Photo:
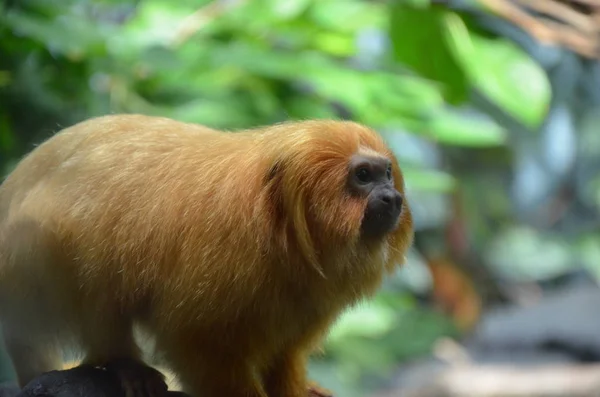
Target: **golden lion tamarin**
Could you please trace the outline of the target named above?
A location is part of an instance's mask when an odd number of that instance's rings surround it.
[[[141,363],[140,351],[133,338],[133,324],[153,335],[157,351],[177,376],[183,390],[193,396],[262,397],[302,397],[306,396],[305,359],[343,310],[375,292],[385,274],[401,262],[412,239],[412,217],[404,196],[403,177],[395,157],[376,132],[354,122],[330,121],[289,122],[264,128],[227,133],[163,118],[134,115],[111,115],[84,121],[59,132],[25,156],[0,187],[0,317],[7,347],[22,386],[41,373],[60,368],[63,348],[74,347],[84,354],[83,364],[99,365],[120,360]]]

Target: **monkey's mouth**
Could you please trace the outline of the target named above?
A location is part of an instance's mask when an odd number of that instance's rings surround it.
[[[380,238],[394,231],[399,226],[401,212],[402,210],[401,206],[380,205],[374,204],[376,205],[369,205],[366,210],[365,215],[362,222],[361,229],[363,236],[369,238]]]

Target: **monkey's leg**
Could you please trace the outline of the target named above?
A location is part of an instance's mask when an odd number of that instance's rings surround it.
[[[288,353],[273,361],[269,368],[264,372],[264,381],[267,392],[270,397],[306,397],[308,394],[308,383],[306,377],[306,359],[303,354],[295,353],[294,354]]]
[[[187,357],[178,357],[173,366],[178,375],[183,391],[191,396],[214,397],[270,397],[264,390],[260,380],[242,357],[234,357],[222,355],[214,352],[205,354],[191,350],[187,352]]]
[[[51,341],[29,332],[25,329],[18,327],[13,323],[3,322],[3,333],[7,351],[10,357],[17,375],[18,384],[21,388],[35,378],[46,372],[60,368],[61,364],[61,358],[60,351],[57,345]]]
[[[107,371],[115,373],[119,378],[127,396],[130,397],[158,397],[166,395],[168,387],[164,376],[161,372],[137,359],[116,359],[108,362],[105,367]]]
[[[5,344],[18,378],[18,383],[22,387],[34,378],[45,372],[61,368],[61,351],[59,345],[59,324],[62,317],[60,294],[56,292],[64,290],[64,285],[61,280],[48,271],[54,259],[54,253],[51,247],[54,245],[53,235],[41,227],[40,223],[26,219],[14,223],[7,228],[0,241],[0,266],[3,276],[0,287],[0,318]]]
[[[264,377],[265,387],[270,397],[332,397],[332,394],[327,390],[323,389],[316,384],[307,380],[306,375],[306,356],[301,353],[292,354],[288,353],[275,360],[269,368],[264,373]]]
[[[104,327],[94,321],[88,321],[86,326],[83,330],[83,343],[86,354],[82,364],[104,367],[118,376],[127,397],[157,397],[165,395],[167,387],[163,374],[157,370],[145,364],[141,359],[141,352],[135,341],[131,324],[116,316],[112,316],[113,321],[109,321],[105,318],[100,320],[109,325]]]
[[[116,303],[112,302],[104,302],[100,303],[95,297],[91,297],[86,301],[96,301],[96,306],[83,308],[80,313],[81,319],[78,335],[80,336],[80,344],[85,353],[83,364],[87,364],[95,366],[101,366],[112,360],[121,359],[131,359],[138,360],[141,355],[141,353],[135,341],[131,322],[114,312],[110,307],[118,307]]]

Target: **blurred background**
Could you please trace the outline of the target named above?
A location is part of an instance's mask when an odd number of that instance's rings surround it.
[[[377,298],[345,314],[328,337],[325,353],[311,361],[311,376],[338,396],[598,396],[600,388],[600,163],[600,0],[178,0],[4,0],[0,2],[0,172],[5,176],[22,156],[59,129],[92,116],[122,112],[160,115],[232,131],[292,119],[321,118],[353,119],[381,131],[396,152],[403,167],[415,220],[416,241],[403,268],[387,281]],[[13,376],[5,356],[0,361],[0,382]]]

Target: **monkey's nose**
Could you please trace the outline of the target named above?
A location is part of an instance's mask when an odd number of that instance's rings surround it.
[[[380,200],[383,201],[386,206],[390,206],[394,209],[400,209],[402,205],[403,201],[403,199],[401,195],[398,191],[394,190],[392,191],[387,191],[381,195]]]

